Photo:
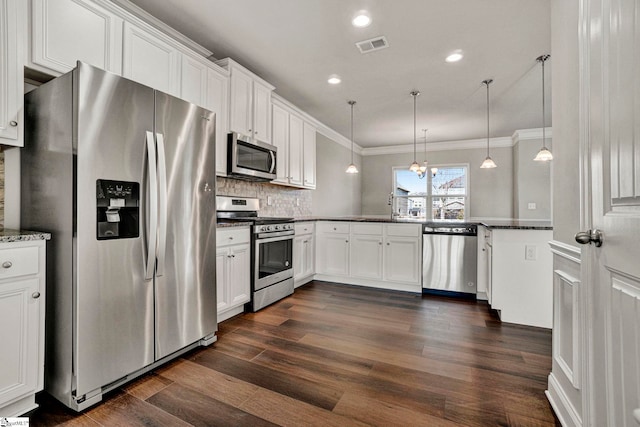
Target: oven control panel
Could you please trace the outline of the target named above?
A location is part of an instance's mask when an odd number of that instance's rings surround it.
[[[283,224],[257,225],[253,228],[255,233],[261,233],[278,232],[285,231],[294,230],[294,225],[292,224],[285,223]]]

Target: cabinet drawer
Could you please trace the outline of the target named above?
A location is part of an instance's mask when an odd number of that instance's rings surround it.
[[[245,243],[249,243],[250,239],[250,228],[242,228],[240,229],[220,229],[216,230],[216,246],[220,247],[221,246],[241,244]]]
[[[317,224],[317,228],[318,232],[327,233],[336,233],[349,234],[349,223],[337,222],[321,222]]]
[[[392,224],[386,226],[386,232],[387,236],[405,236],[416,237],[421,234],[421,226],[418,224]]]
[[[351,230],[353,234],[362,235],[382,235],[383,228],[382,224],[378,223],[357,223],[351,225]]]
[[[24,247],[20,248],[4,249],[0,250],[0,279],[8,278],[33,274],[37,274],[39,270],[39,264],[38,247]]]
[[[314,232],[315,224],[311,222],[306,222],[302,223],[297,223],[294,225],[295,233],[296,235],[300,235],[311,234]]]

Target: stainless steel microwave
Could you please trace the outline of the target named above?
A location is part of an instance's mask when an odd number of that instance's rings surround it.
[[[272,145],[260,142],[252,142],[240,139],[237,133],[233,132],[228,134],[228,168],[227,172],[228,176],[235,178],[257,181],[269,181],[276,178],[277,147]]]

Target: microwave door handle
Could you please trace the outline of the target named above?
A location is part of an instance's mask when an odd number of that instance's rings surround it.
[[[154,138],[152,132],[146,131],[146,141],[148,169],[149,189],[149,202],[148,211],[149,229],[147,253],[147,259],[145,273],[145,280],[152,280],[155,268],[158,225],[158,185],[156,159],[156,148]]]
[[[271,167],[269,171],[269,173],[273,174],[276,167],[276,158],[274,152],[270,150],[269,152],[271,159]]]
[[[163,134],[156,133],[158,152],[158,174],[159,188],[158,193],[159,197],[158,220],[158,256],[157,275],[158,277],[163,276],[165,268],[166,238],[167,234],[167,178],[165,154],[165,147]]]

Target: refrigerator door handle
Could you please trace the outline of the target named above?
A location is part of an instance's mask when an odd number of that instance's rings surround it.
[[[163,276],[165,265],[167,218],[167,179],[165,151],[164,138],[163,134],[156,133],[156,140],[158,151],[158,167],[159,189],[158,193],[159,197],[158,219],[159,223],[158,244],[158,262],[156,276]]]
[[[149,180],[149,230],[146,267],[145,272],[145,279],[150,281],[153,277],[155,268],[158,225],[158,185],[156,159],[156,148],[153,133],[147,130],[146,135],[146,142]]]

